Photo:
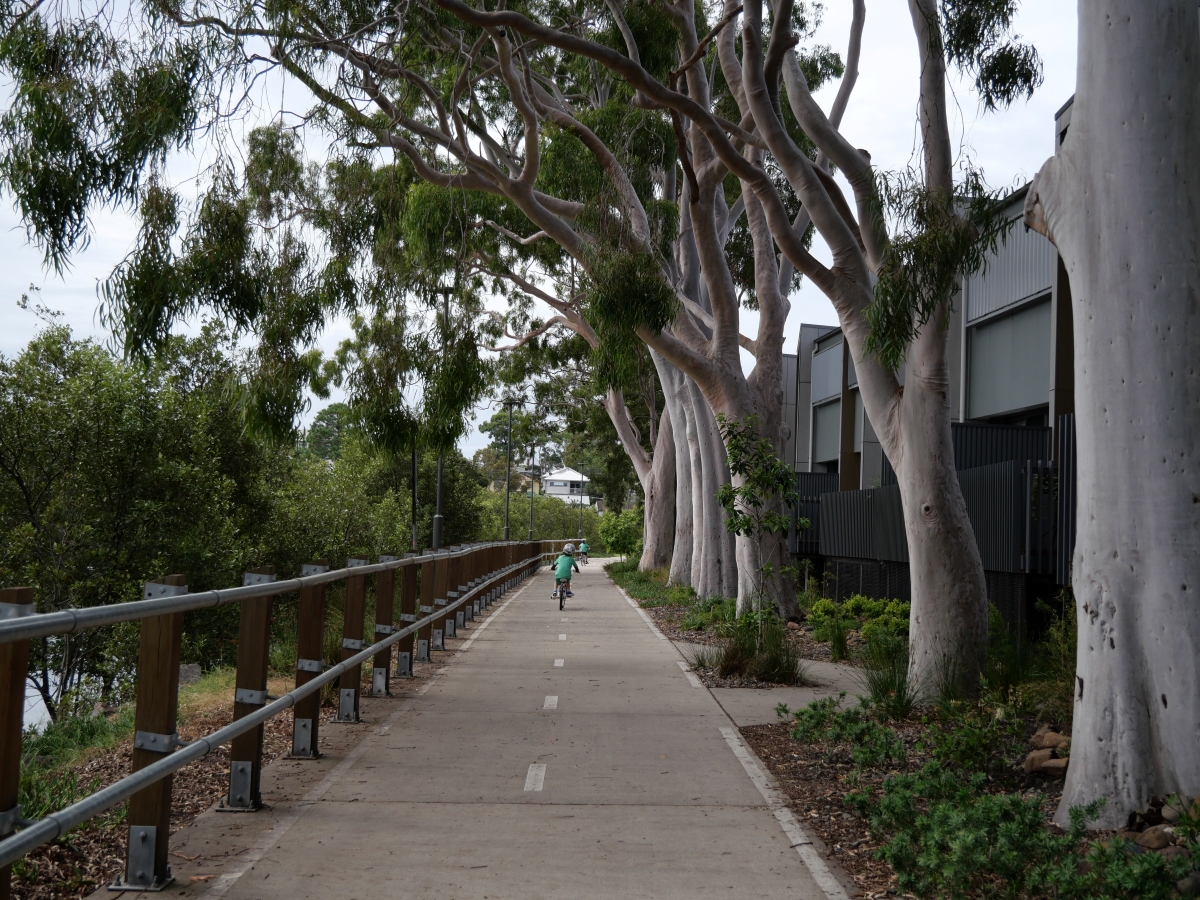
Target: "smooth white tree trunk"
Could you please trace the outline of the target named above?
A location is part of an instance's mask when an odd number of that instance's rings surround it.
[[[1079,626],[1071,759],[1058,819],[1065,823],[1069,808],[1105,797],[1101,826],[1121,826],[1130,810],[1143,809],[1153,795],[1200,795],[1200,267],[1200,17],[1195,0],[1087,0],[1079,4],[1078,88],[1069,130],[1059,154],[1044,165],[1027,197],[1026,222],[1049,236],[1063,257],[1070,279],[1074,325],[1076,426],[1078,439],[1078,516],[1072,580]]]
[[[673,421],[668,407],[661,414],[651,468],[643,484],[644,510],[643,551],[639,564],[640,571],[649,571],[666,566],[671,560],[674,537],[674,523],[676,480],[676,463],[673,433]]]
[[[688,443],[685,405],[680,396],[684,375],[656,351],[650,350],[663,388],[665,402],[674,428],[677,433],[673,442],[675,449],[675,499],[674,532],[668,583],[674,585],[692,585],[693,519],[693,491],[690,448]]]

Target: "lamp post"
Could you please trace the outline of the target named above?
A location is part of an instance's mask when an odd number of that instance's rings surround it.
[[[511,473],[512,409],[517,401],[510,395],[505,397],[503,402],[508,410],[508,422],[506,448],[505,510],[503,540],[508,542],[510,534],[509,522],[510,506],[510,493]]]
[[[528,539],[531,543],[534,538],[534,506],[535,480],[540,473],[536,461],[536,453],[537,449],[536,445],[531,445],[530,489],[530,514]]]

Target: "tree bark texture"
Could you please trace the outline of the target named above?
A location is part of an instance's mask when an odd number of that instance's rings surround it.
[[[1059,153],[1044,165],[1026,198],[1026,222],[1046,234],[1059,249],[1070,277],[1074,324],[1076,426],[1078,441],[1078,513],[1072,580],[1078,623],[1078,648],[1071,759],[1057,820],[1066,823],[1069,808],[1105,797],[1100,826],[1122,826],[1130,810],[1143,809],[1153,795],[1200,794],[1200,316],[1200,225],[1200,21],[1195,0],[1080,0],[1077,89],[1069,130]]]

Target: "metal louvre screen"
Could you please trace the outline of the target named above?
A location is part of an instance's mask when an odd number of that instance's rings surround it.
[[[1076,473],[1077,469],[1075,417],[1073,413],[1059,416],[1059,440],[1058,455],[1059,473],[1056,485],[1057,493],[1057,518],[1055,568],[1056,583],[1060,585],[1070,585],[1073,553],[1076,535],[1077,489]]]
[[[798,501],[797,505],[793,510],[792,526],[790,540],[794,553],[802,555],[815,555],[820,553],[819,541],[821,512],[820,498],[822,494],[838,490],[839,476],[835,473],[796,472]],[[796,528],[798,518],[808,518],[811,528],[800,531]]]
[[[1053,429],[1048,427],[995,425],[968,422],[951,424],[956,470],[972,469],[1003,462],[1031,460],[1048,460],[1052,458]],[[885,454],[880,484],[885,485],[896,484],[896,475]]]

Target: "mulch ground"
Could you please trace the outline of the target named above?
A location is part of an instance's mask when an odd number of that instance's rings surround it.
[[[894,875],[887,863],[872,858],[879,845],[869,836],[866,822],[853,813],[842,800],[850,788],[844,781],[854,767],[846,747],[822,743],[802,744],[790,739],[790,723],[782,722],[777,724],[744,727],[739,729],[747,742],[775,777],[790,800],[795,818],[825,843],[831,859],[845,871],[866,900],[878,900],[900,896],[896,892]],[[1044,807],[1048,823],[1061,798],[1062,780],[1032,774],[1025,777],[1021,787],[1027,794],[1040,793],[1045,798]],[[896,731],[910,748],[909,770],[918,769],[925,761],[925,757],[911,748],[923,730],[919,723],[905,722],[896,727]],[[879,770],[862,770],[858,785],[878,787],[887,773]]]
[[[12,896],[17,900],[75,900],[114,880],[123,871],[126,837],[122,805],[105,815],[68,833],[63,840],[38,848],[13,869]],[[171,834],[184,828],[228,791],[229,746],[225,745],[173,775]],[[130,774],[132,738],[94,756],[76,769],[83,797]],[[264,765],[291,751],[292,717],[290,710],[265,724]],[[195,716],[179,726],[181,740],[190,740],[206,735],[230,723],[231,710],[221,710]],[[322,710],[322,722],[332,719],[335,710],[331,707]]]

